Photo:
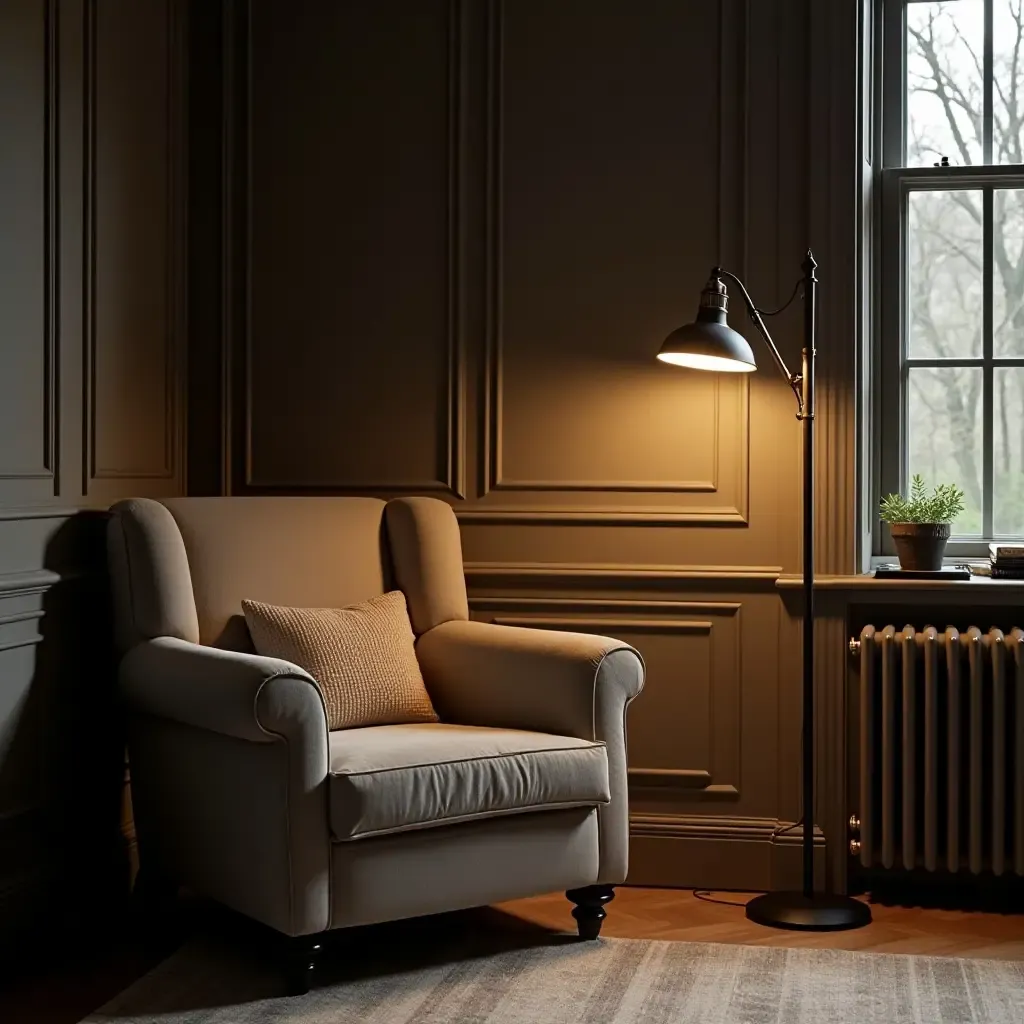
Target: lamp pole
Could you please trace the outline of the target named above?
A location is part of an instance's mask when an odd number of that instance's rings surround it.
[[[813,899],[814,887],[814,651],[814,377],[815,369],[817,265],[809,249],[802,266],[804,273],[804,346],[802,351],[801,400],[798,414],[803,436],[803,548],[802,555],[803,587],[802,773],[803,834],[802,839],[804,896]]]

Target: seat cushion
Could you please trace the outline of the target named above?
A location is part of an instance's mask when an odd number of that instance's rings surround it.
[[[380,726],[334,732],[330,736],[330,822],[335,839],[340,841],[529,811],[609,803],[610,794],[605,744],[545,733],[438,723]]]

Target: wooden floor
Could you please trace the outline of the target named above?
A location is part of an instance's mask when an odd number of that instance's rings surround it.
[[[834,933],[799,933],[775,930],[751,923],[745,917],[742,905],[747,895],[734,893],[712,893],[713,898],[738,903],[734,906],[699,900],[690,890],[618,888],[615,900],[610,904],[602,935],[618,937],[796,947],[829,948],[890,953],[1024,960],[1024,915],[872,905],[873,922],[862,930]],[[568,904],[560,895],[551,895],[499,905],[502,911],[541,926],[563,930],[573,927]]]
[[[1024,915],[872,905],[874,922],[862,930],[829,934],[805,934],[777,931],[749,923],[743,913],[744,894],[728,893],[711,894],[726,903],[706,902],[687,890],[620,888],[608,912],[602,935],[612,937],[844,949],[892,953],[1024,960]],[[0,988],[0,1021],[4,1024],[75,1024],[155,965],[159,958],[141,952],[129,937],[116,942],[86,944],[68,956],[24,970],[19,977],[6,979]],[[492,909],[467,912],[462,927],[513,932],[538,929],[561,931],[574,930],[569,903],[559,894],[501,904]],[[389,929],[411,929],[413,942],[422,942],[423,930],[432,926],[426,918],[420,922],[390,925]],[[385,941],[395,941],[392,930]]]

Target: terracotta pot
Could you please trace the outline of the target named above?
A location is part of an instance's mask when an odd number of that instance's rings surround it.
[[[950,524],[914,523],[891,523],[890,529],[897,551],[901,568],[910,571],[941,571],[945,548],[951,532]]]

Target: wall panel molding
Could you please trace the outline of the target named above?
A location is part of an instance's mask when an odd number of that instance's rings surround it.
[[[0,574],[0,596],[24,596],[44,593],[62,579],[61,574],[45,569],[38,569],[21,572],[8,572]]]
[[[166,311],[160,347],[162,384],[161,390],[160,459],[157,464],[115,464],[101,449],[99,417],[110,409],[102,406],[99,397],[101,366],[98,302],[100,263],[106,223],[101,223],[99,209],[99,171],[98,124],[108,114],[101,106],[98,88],[100,53],[99,35],[113,8],[106,8],[101,19],[99,0],[85,0],[83,25],[84,69],[83,146],[83,257],[84,279],[82,302],[83,376],[83,425],[82,494],[106,500],[129,492],[159,494],[180,492],[184,481],[184,373],[186,313],[185,275],[186,241],[186,144],[185,99],[186,25],[184,0],[163,0],[162,57],[166,71],[164,116],[165,234],[163,296]],[[131,349],[138,340],[119,337],[114,342]],[[119,276],[128,270],[122,262],[117,268]]]
[[[59,148],[57,144],[59,127],[58,60],[58,0],[47,0],[35,7],[41,22],[41,51],[38,55],[41,83],[42,131],[40,157],[42,243],[40,333],[39,339],[8,339],[6,344],[36,342],[41,346],[41,380],[25,384],[30,391],[38,389],[41,406],[39,411],[41,435],[31,440],[38,445],[38,460],[26,464],[22,459],[0,454],[0,500],[42,500],[57,494],[57,419],[59,403],[58,355],[59,237]],[[10,425],[9,443],[19,440],[17,425]],[[22,96],[17,102],[24,104]]]
[[[714,375],[710,383],[713,393],[714,418],[713,439],[713,472],[709,480],[658,481],[654,480],[584,480],[572,478],[545,480],[528,480],[508,479],[503,472],[503,448],[504,420],[497,414],[488,450],[492,452],[489,479],[485,478],[484,495],[493,491],[516,491],[533,492],[556,491],[562,492],[689,493],[717,493],[719,486],[721,439],[720,406],[722,375]],[[500,342],[491,341],[497,347],[488,361],[493,375],[487,383],[494,408],[501,409],[501,357]],[[746,425],[742,417],[738,436],[744,436],[743,429]],[[501,336],[499,330],[492,338]]]
[[[714,409],[712,472],[707,479],[587,479],[571,474],[546,479],[513,477],[507,470],[505,455],[508,426],[505,410],[505,296],[504,279],[505,49],[503,44],[505,9],[503,0],[489,0],[486,9],[486,140],[484,253],[485,299],[484,382],[481,395],[479,492],[470,507],[459,510],[465,522],[503,524],[524,523],[541,525],[562,523],[746,525],[749,515],[749,382],[745,380],[711,380]],[[719,17],[717,47],[719,104],[718,135],[719,181],[728,185],[719,188],[716,203],[718,248],[730,252],[744,246],[735,240],[745,229],[734,212],[745,207],[746,163],[742,137],[746,114],[745,71],[740,61],[738,76],[726,72],[737,64],[728,52],[737,42],[725,13]],[[657,502],[658,495],[706,495],[721,494],[721,501]],[[743,153],[742,167],[736,172],[734,156]],[[509,502],[509,493],[531,499]],[[578,495],[592,495],[594,502],[581,502]]]
[[[464,569],[468,585],[472,588],[487,585],[526,585],[538,583],[548,586],[555,584],[592,586],[602,584],[609,587],[638,586],[647,583],[713,583],[722,585],[737,584],[774,588],[783,570],[779,566],[741,565],[712,566],[690,565],[627,565],[603,563],[466,562]]]
[[[465,44],[466,14],[464,0],[447,0],[448,33],[446,63],[446,166],[445,324],[444,377],[439,404],[445,419],[444,442],[436,476],[401,479],[369,478],[337,478],[325,482],[258,472],[254,450],[254,401],[252,393],[253,319],[250,263],[253,234],[253,205],[251,194],[253,175],[253,107],[250,92],[252,77],[252,0],[246,0],[244,20],[225,9],[226,24],[235,41],[225,62],[225,138],[229,140],[235,132],[236,146],[228,146],[226,164],[237,160],[240,151],[242,168],[226,167],[227,194],[225,198],[226,238],[233,227],[241,227],[245,240],[241,252],[241,269],[230,246],[225,246],[223,336],[227,345],[238,350],[241,359],[234,359],[230,350],[224,354],[226,377],[237,371],[243,383],[224,402],[226,449],[238,448],[229,459],[237,468],[227,474],[237,493],[370,494],[385,496],[414,492],[462,500],[466,493],[466,443],[465,414],[467,378],[465,328],[464,263],[465,205],[463,165],[465,160],[468,56]],[[232,308],[232,280],[239,280],[245,297],[240,314]],[[239,98],[238,60],[244,63],[245,95]],[[237,226],[239,208],[244,209],[244,224]],[[238,416],[241,430],[231,428],[231,419]],[[243,125],[237,124],[236,108],[241,108]]]

